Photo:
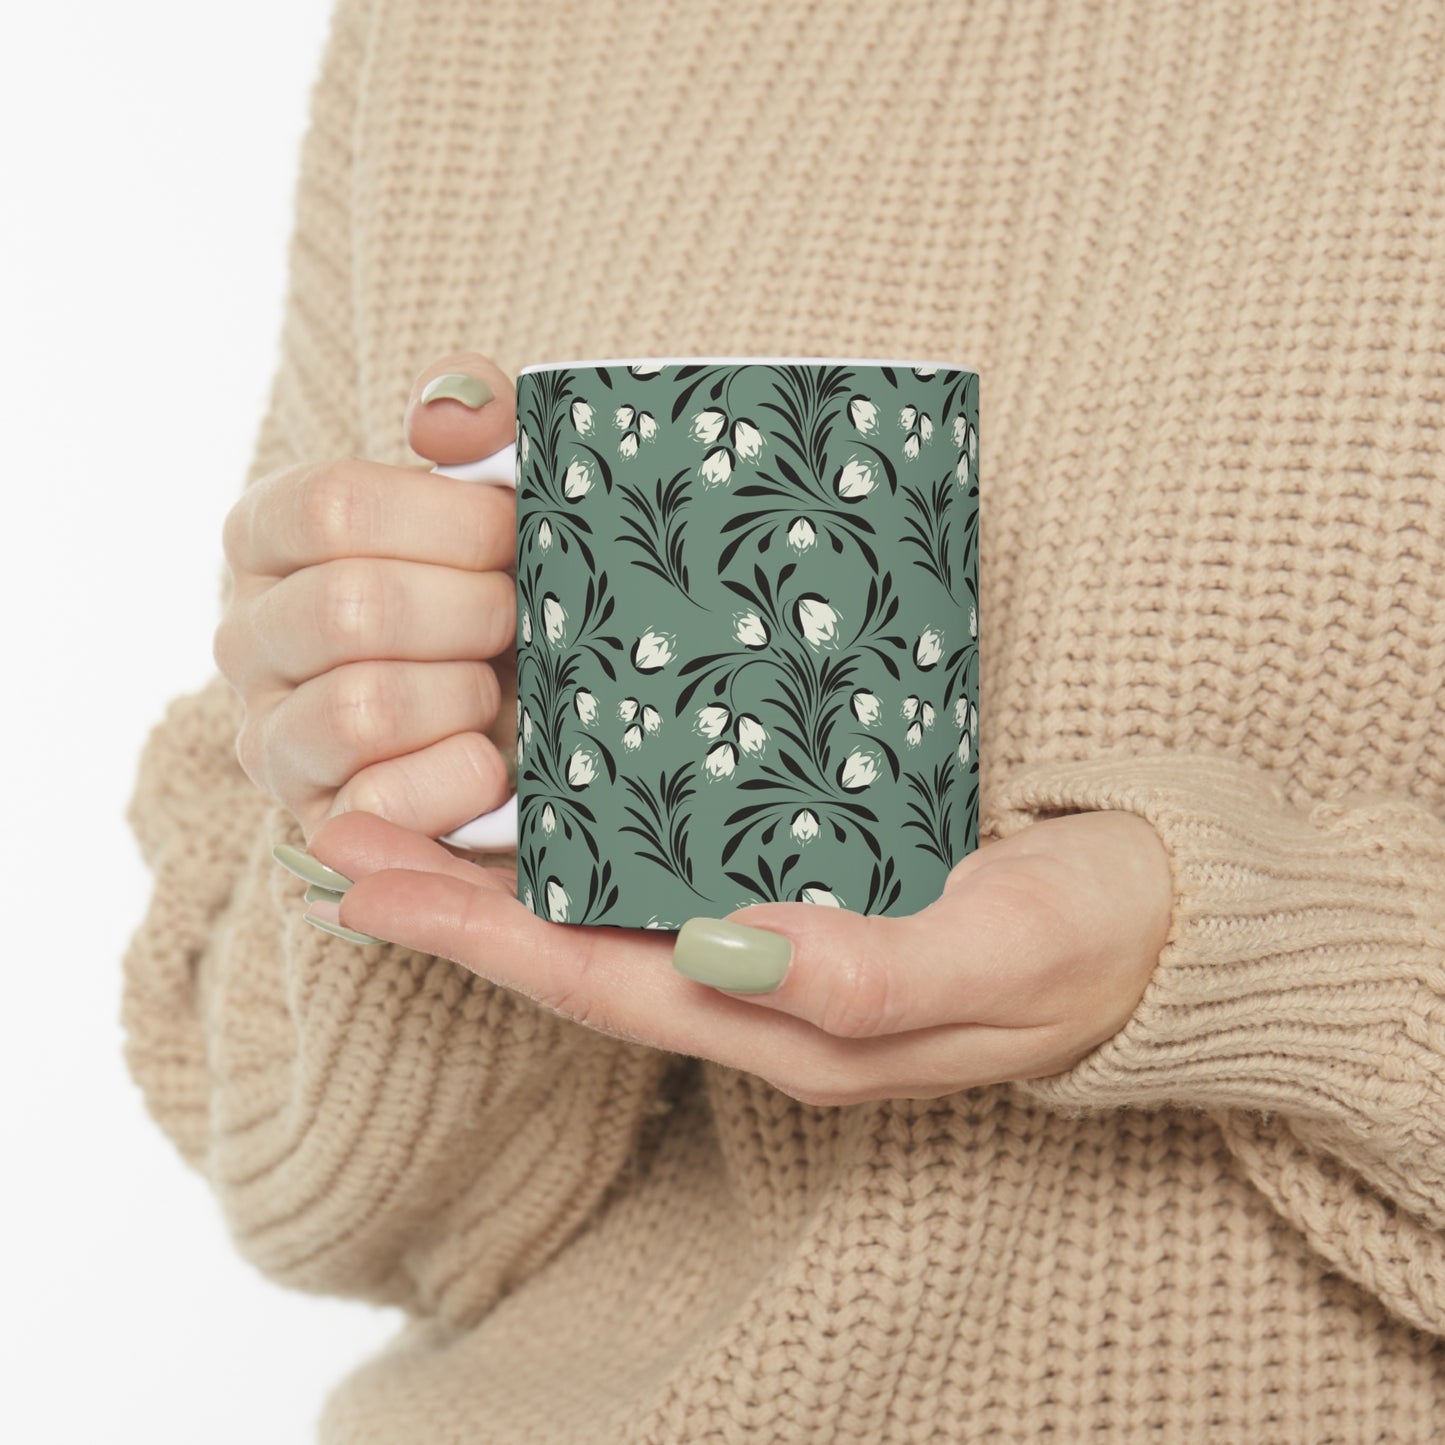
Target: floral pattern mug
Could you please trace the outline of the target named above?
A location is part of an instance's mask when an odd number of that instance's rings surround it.
[[[676,929],[694,915],[719,916],[756,901],[798,901],[880,914],[912,914],[938,898],[950,867],[978,846],[978,372],[964,366],[883,361],[737,358],[568,362],[528,367],[519,374],[517,403],[518,895],[537,915],[556,922]]]

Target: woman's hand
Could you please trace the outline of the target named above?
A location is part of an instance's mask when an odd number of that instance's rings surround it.
[[[313,838],[311,854],[353,883],[337,903],[313,904],[314,917],[450,959],[567,1017],[607,1034],[748,1070],[805,1104],[842,1105],[882,1098],[931,1098],[971,1087],[1062,1072],[1120,1029],[1141,998],[1170,930],[1173,886],[1168,857],[1151,825],[1130,813],[1099,811],[1046,820],[968,856],[950,872],[942,898],[916,915],[891,919],[799,903],[755,905],[732,913],[722,928],[695,919],[674,939],[660,932],[548,923],[515,900],[516,875],[466,864],[435,842],[361,813],[331,820]],[[698,975],[763,983],[769,957],[787,965],[780,983],[768,992],[728,993],[696,981]]]
[[[224,523],[224,547],[235,585],[215,637],[214,660],[246,706],[236,751],[249,778],[297,817],[307,837],[331,814],[359,808],[434,837],[501,805],[512,791],[515,720],[514,582],[515,500],[511,488],[481,485],[353,457],[276,470],[247,489]],[[446,357],[419,375],[406,413],[407,443],[420,455],[444,464],[488,457],[515,437],[515,392],[506,375],[484,358],[465,354]],[[428,383],[447,374],[466,374],[477,382],[462,401],[448,396],[422,402]]]

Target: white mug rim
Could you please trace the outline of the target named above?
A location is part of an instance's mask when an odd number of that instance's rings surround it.
[[[536,372],[609,367],[707,365],[772,365],[882,367],[901,370],[926,369],[956,371],[978,376],[980,370],[971,364],[939,361],[857,357],[744,356],[631,357],[553,361],[530,364],[518,371],[517,377]]]

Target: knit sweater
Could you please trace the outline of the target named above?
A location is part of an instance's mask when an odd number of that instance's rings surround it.
[[[1427,1442],[1445,1420],[1445,885],[1445,12],[1435,0],[1177,4],[1093,0],[339,0],[304,146],[279,367],[248,480],[283,465],[350,454],[413,466],[400,423],[415,372],[442,352],[475,347],[506,367],[591,356],[856,355],[967,360],[982,372],[981,831],[996,838],[1071,811],[1125,809],[1154,825],[1171,860],[1174,916],[1156,971],[1126,1026],[1062,1075],[931,1098],[809,1107],[746,1072],[595,1033],[453,963],[391,946],[363,950],[303,925],[300,886],[270,855],[302,833],[237,767],[238,703],[223,680],[173,702],[147,742],[130,811],[155,890],[125,959],[126,1058],[154,1119],[214,1191],[239,1253],[284,1286],[400,1306],[408,1320],[393,1344],[331,1390],[318,1430],[327,1445],[998,1441]]]

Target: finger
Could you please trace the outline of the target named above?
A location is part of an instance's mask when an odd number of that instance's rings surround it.
[[[516,626],[515,588],[510,578],[501,571],[473,572],[415,562],[349,558],[302,569],[259,593],[218,629],[217,654],[227,658],[232,682],[255,690],[305,682],[346,663],[372,659],[423,662],[494,658],[512,645]]]
[[[509,377],[489,359],[473,352],[458,352],[438,360],[421,372],[414,384],[404,417],[407,443],[416,454],[440,464],[454,464],[486,458],[515,439],[515,388]],[[439,389],[431,385],[446,377]],[[424,400],[431,389],[432,399]]]
[[[475,571],[506,570],[515,557],[515,497],[510,488],[477,485],[424,470],[397,467],[359,458],[343,458],[305,467],[292,467],[268,474],[244,492],[225,520],[223,543],[228,561],[237,573],[280,578],[306,567],[346,557],[391,558]]]
[[[419,750],[364,768],[339,789],[326,815],[333,816],[346,812],[365,812],[434,839],[502,806],[513,791],[506,757],[490,740],[475,732],[454,734]]]
[[[341,898],[337,918],[345,927],[438,957],[447,957],[569,1019],[609,1035],[753,1072],[803,1102],[837,1105],[889,1097],[925,1098],[1052,1068],[1051,1041],[1040,1031],[952,1025],[874,1039],[840,1039],[786,1014],[760,1011],[729,995],[699,988],[670,967],[670,936],[646,931],[548,923],[515,899],[497,876],[447,856],[445,863],[379,819],[352,813],[327,822],[311,841],[311,855],[356,882]]]
[[[256,723],[255,749],[266,759],[266,789],[279,800],[313,807],[318,793],[331,794],[358,773],[376,763],[407,754],[461,732],[485,733],[495,718],[499,689],[491,667],[481,662],[416,663],[373,661],[347,664],[299,686]],[[249,715],[242,733],[253,725]]]
[[[948,1024],[1008,1024],[1021,970],[1011,964],[1035,935],[1025,919],[1013,917],[1010,900],[997,900],[989,909],[970,910],[971,888],[960,885],[914,916],[865,916],[848,910],[803,903],[768,903],[737,910],[723,920],[693,919],[679,936],[676,962],[693,979],[731,992],[752,1005],[794,1015],[839,1038],[866,1039]],[[769,967],[782,970],[780,981],[772,988]]]
[[[493,874],[457,856],[434,839],[380,817],[357,811],[329,818],[314,833],[308,843],[308,852],[347,879],[360,879],[384,869],[413,871],[448,877],[479,886],[493,886]]]

